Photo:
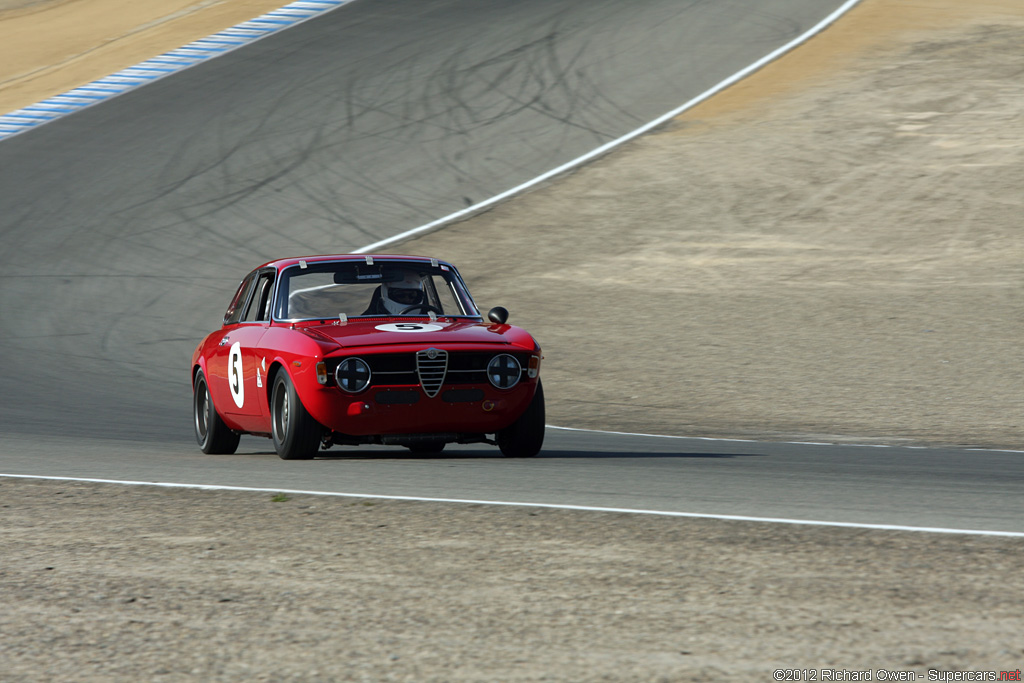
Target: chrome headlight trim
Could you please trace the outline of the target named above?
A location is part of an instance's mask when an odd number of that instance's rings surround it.
[[[487,368],[487,375],[488,379],[493,386],[499,389],[506,390],[513,388],[518,384],[522,376],[522,367],[519,361],[513,356],[509,354],[498,354],[489,361]]]
[[[334,375],[337,386],[347,393],[357,394],[367,389],[370,385],[372,374],[369,364],[363,359],[356,357],[350,357],[342,360],[335,370]]]

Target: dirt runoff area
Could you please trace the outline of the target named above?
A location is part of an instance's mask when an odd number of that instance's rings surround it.
[[[871,671],[871,677],[833,680],[881,680],[878,671],[947,676],[956,671],[1014,671],[1024,664],[1020,608],[1024,594],[1024,540],[665,518],[614,513],[114,486],[65,482],[0,480],[3,519],[0,581],[5,607],[0,613],[0,681],[576,681],[765,681],[826,679],[834,673]],[[802,677],[774,678],[776,669],[799,670]]]
[[[90,82],[283,6],[288,0],[0,0],[0,113],[10,112]]]
[[[680,434],[1021,446],[1024,239],[1018,226],[1024,197],[1024,8],[1017,2],[868,0],[820,38],[660,130],[544,188],[401,248],[487,266],[466,272],[482,305],[505,304],[545,345],[545,375],[552,423]],[[879,680],[879,669],[955,681],[954,671],[1013,672],[1024,662],[1022,542],[1018,539],[820,528],[516,508],[197,491],[1,479],[0,484],[0,681],[258,680],[273,681],[769,681],[776,669],[798,669],[798,680]]]

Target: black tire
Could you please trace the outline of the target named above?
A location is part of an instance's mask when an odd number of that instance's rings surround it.
[[[428,455],[441,453],[444,450],[446,443],[442,441],[437,441],[435,442],[425,442],[408,445],[407,447],[413,454],[422,455]]]
[[[194,384],[193,411],[194,415],[194,428],[197,441],[202,451],[208,454],[233,454],[237,449],[240,438],[239,434],[229,429],[217,412],[210,396],[207,383],[201,370],[196,373]]]
[[[324,429],[307,411],[301,402],[287,372],[282,369],[276,375],[271,396],[271,404],[272,436],[275,448],[280,458],[288,460],[314,459],[319,449]]]
[[[545,407],[543,389],[539,379],[535,395],[527,409],[513,424],[497,433],[496,438],[499,447],[503,455],[507,457],[534,457],[540,452],[543,443],[545,432]]]

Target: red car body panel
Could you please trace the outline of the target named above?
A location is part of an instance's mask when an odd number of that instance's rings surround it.
[[[415,333],[415,341],[417,345],[460,343],[473,344],[507,344],[517,342],[530,345],[526,350],[533,350],[533,338],[523,330],[510,325],[482,324],[478,321],[457,321],[449,322],[439,321],[434,324],[442,329]],[[310,328],[317,336],[323,335],[336,342],[339,346],[347,348],[365,346],[396,345],[409,344],[411,340],[409,333],[383,331],[376,329],[380,324],[393,323],[429,324],[428,320],[421,317],[406,319],[375,317],[350,321],[343,325],[334,323]]]
[[[263,435],[271,434],[270,396],[276,373],[287,372],[304,407],[314,419],[331,432],[350,437],[414,434],[492,434],[509,426],[526,410],[537,390],[541,349],[530,333],[511,325],[486,322],[479,316],[404,316],[324,320],[241,322],[227,323],[204,338],[192,356],[193,382],[198,369],[205,373],[213,406],[230,430]],[[448,352],[448,359],[508,354],[515,356],[522,366],[522,378],[512,389],[499,389],[489,382],[483,370],[450,370],[438,392],[432,398],[413,372],[397,371],[374,378],[370,387],[356,394],[344,392],[331,375],[325,384],[318,375],[317,364],[335,368],[342,358],[357,357],[373,362],[414,363],[417,352],[433,348]],[[251,272],[275,272],[275,283],[284,269],[303,263],[312,264],[325,261],[362,260],[365,256],[343,255],[281,260],[267,263]],[[373,256],[376,260],[431,263],[431,259],[401,256]],[[537,368],[527,372],[531,357]],[[392,331],[396,324],[407,331]]]

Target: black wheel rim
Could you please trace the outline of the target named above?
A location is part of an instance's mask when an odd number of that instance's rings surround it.
[[[279,443],[284,443],[288,430],[288,424],[290,409],[290,402],[289,393],[283,381],[282,382],[277,384],[274,394],[273,413],[273,429],[275,440]]]
[[[195,427],[197,439],[201,444],[205,444],[207,440],[209,432],[209,412],[211,404],[207,387],[205,381],[201,379],[197,382],[194,410]]]

